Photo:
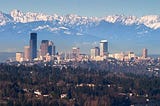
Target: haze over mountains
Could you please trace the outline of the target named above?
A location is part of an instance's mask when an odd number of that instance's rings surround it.
[[[24,13],[18,10],[14,10],[9,14],[5,14],[7,13],[0,12],[0,44],[1,52],[10,52],[21,51],[23,50],[23,46],[29,44],[29,32],[38,32],[38,38],[39,42],[43,39],[48,39],[53,41],[57,46],[58,50],[64,51],[68,51],[72,46],[79,46],[82,52],[89,53],[91,47],[98,46],[100,39],[107,39],[109,43],[109,48],[110,52],[131,51],[135,51],[136,53],[140,53],[142,48],[148,48],[150,53],[155,54],[160,53],[160,47],[158,47],[160,44],[160,15],[151,15],[140,17],[133,16],[115,15],[111,15],[103,17],[90,17],[80,16],[73,14],[66,15],[62,16],[55,14],[51,15],[47,15],[42,13],[34,13],[30,12]]]

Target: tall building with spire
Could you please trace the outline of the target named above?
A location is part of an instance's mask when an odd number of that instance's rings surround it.
[[[30,36],[30,55],[31,59],[37,58],[37,33],[31,33]]]

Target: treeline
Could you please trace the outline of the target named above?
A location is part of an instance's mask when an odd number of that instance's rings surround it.
[[[32,66],[27,66],[22,65],[18,66],[12,66],[4,64],[0,64],[0,105],[17,106],[48,106],[46,105],[55,106],[120,106],[141,105],[160,105],[160,79],[156,77],[151,77],[138,75],[131,73],[123,73],[123,71],[119,72],[110,70],[104,70],[92,68],[82,67],[61,67],[62,68],[47,66],[40,66],[36,65]]]

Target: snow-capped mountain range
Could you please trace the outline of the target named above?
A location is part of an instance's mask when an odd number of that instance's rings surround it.
[[[136,47],[140,47],[141,48],[146,47],[152,49],[152,46],[158,44],[154,42],[160,39],[160,15],[150,15],[139,17],[134,16],[114,15],[110,15],[103,17],[88,17],[76,15],[75,14],[63,15],[63,16],[55,14],[51,15],[47,15],[42,13],[35,13],[29,12],[25,13],[21,11],[17,10],[12,10],[9,14],[1,12],[0,13],[0,42],[6,40],[10,37],[10,42],[14,43],[13,49],[15,45],[17,48],[21,48],[18,44],[18,42],[16,45],[17,40],[14,39],[22,39],[21,43],[26,42],[23,44],[27,44],[26,38],[28,38],[29,37],[24,35],[26,35],[30,32],[37,32],[41,35],[38,40],[45,39],[56,39],[55,43],[57,43],[57,45],[61,45],[61,41],[68,43],[68,46],[82,46],[82,48],[86,47],[90,47],[96,45],[99,40],[102,39],[106,39],[113,43],[111,43],[111,48],[115,48],[115,49],[111,51],[119,51],[128,50],[128,48],[133,48],[132,50],[138,51]],[[1,49],[2,47],[2,51],[6,51],[4,47],[0,46]],[[157,49],[152,51],[156,52],[160,52]],[[118,43],[120,43],[122,47],[118,47]],[[152,45],[147,44],[152,41]],[[94,44],[90,43],[87,42],[94,42]],[[22,36],[17,36],[17,35],[21,35]],[[126,43],[130,43],[126,45]],[[67,44],[64,45],[67,46]]]
[[[48,21],[52,22],[54,21],[58,21],[58,23],[63,25],[67,24],[72,25],[87,25],[93,23],[98,23],[102,21],[105,21],[111,23],[115,23],[120,22],[122,24],[129,25],[138,24],[136,25],[143,24],[148,27],[152,29],[156,29],[160,28],[160,16],[158,15],[150,15],[139,17],[133,16],[115,15],[110,15],[103,17],[91,17],[79,16],[74,14],[70,14],[68,15],[62,16],[55,14],[51,15],[47,15],[42,13],[34,13],[30,12],[24,13],[18,10],[14,10],[9,14],[7,14],[0,12],[0,26],[6,25],[8,23],[24,23],[40,21]]]

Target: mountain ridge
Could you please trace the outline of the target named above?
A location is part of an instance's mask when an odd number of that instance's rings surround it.
[[[103,17],[91,17],[81,16],[74,14],[70,14],[61,16],[56,14],[51,15],[47,15],[42,13],[38,13],[28,12],[25,13],[19,10],[15,10],[17,9],[10,11],[10,14],[6,14],[9,16],[7,17],[5,13],[1,12],[0,13],[0,24],[1,26],[4,25],[9,22],[16,22],[25,23],[39,21],[57,21],[61,24],[65,24],[67,23],[73,25],[86,25],[92,23],[98,23],[102,21],[105,21],[111,23],[115,23],[120,22],[121,24],[130,25],[137,24],[135,25],[143,24],[147,27],[151,28],[152,29],[159,29],[160,27],[160,16],[158,15],[148,15],[140,17],[139,18],[135,16],[131,16],[117,15],[110,15]]]
[[[60,51],[65,51],[69,49],[74,46],[81,47],[83,52],[89,53],[90,48],[95,47],[93,46],[98,46],[100,39],[108,39],[110,46],[110,52],[128,51],[129,50],[134,51],[140,54],[142,48],[147,48],[151,50],[154,55],[160,52],[160,51],[156,45],[160,45],[159,41],[160,37],[159,35],[160,31],[160,16],[156,15],[151,15],[140,17],[133,16],[115,15],[109,15],[105,17],[89,17],[81,16],[73,14],[61,16],[56,14],[52,15],[48,15],[41,13],[32,13],[30,12],[24,13],[18,10],[14,10],[9,14],[5,14],[7,13],[0,12],[0,40],[1,44],[9,44],[5,46],[0,44],[1,51],[5,52],[12,51],[14,52],[19,51],[23,51],[23,46],[28,44],[29,38],[28,36],[30,32],[38,32],[38,38],[39,42],[44,39],[48,39],[53,40],[58,47]]]

